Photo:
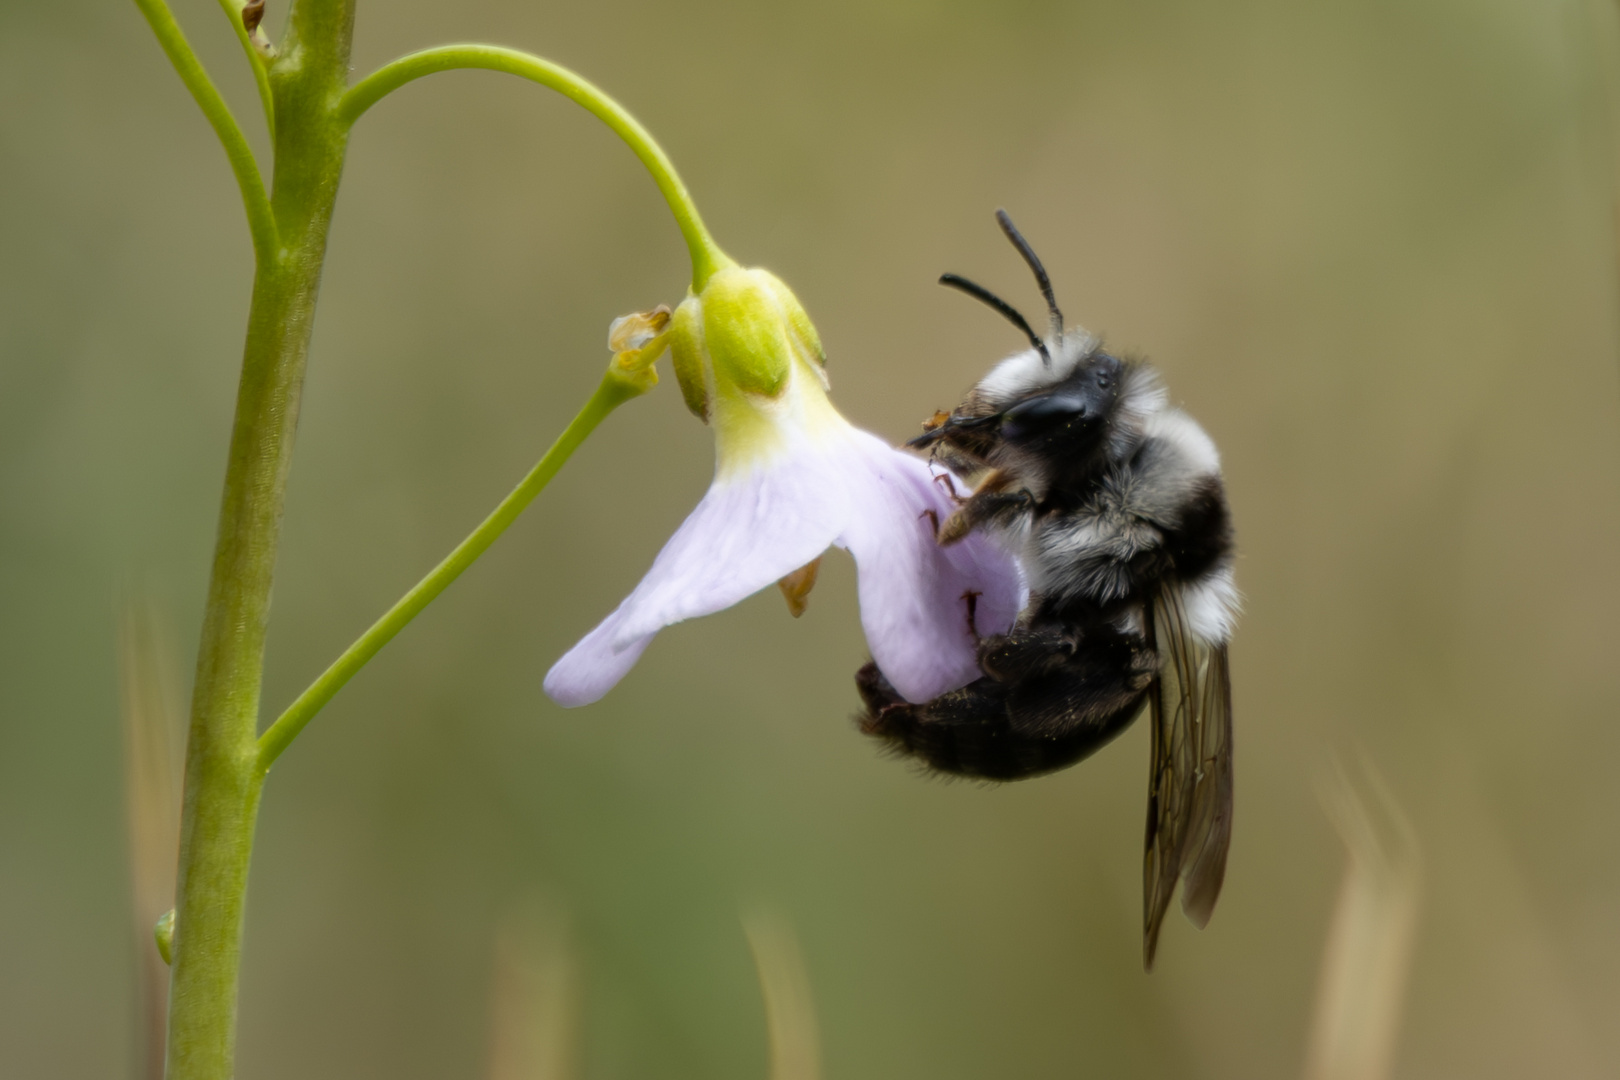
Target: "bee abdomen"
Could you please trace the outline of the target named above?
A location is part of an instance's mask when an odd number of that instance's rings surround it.
[[[866,707],[856,720],[862,732],[886,743],[896,753],[914,758],[936,772],[996,781],[1027,779],[1074,765],[1113,739],[1140,713],[1158,660],[1139,637],[1115,634],[1065,654],[1067,658],[1037,665],[1040,675],[1026,671],[1007,682],[989,675],[920,705],[904,701],[871,662],[859,671],[856,682]],[[993,652],[1006,652],[1010,647],[1005,641],[991,646]]]

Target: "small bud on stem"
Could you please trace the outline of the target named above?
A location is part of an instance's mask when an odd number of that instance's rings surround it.
[[[265,0],[247,0],[242,9],[241,14],[243,26],[253,47],[262,57],[269,59],[275,56],[277,50],[260,28],[264,14]]]

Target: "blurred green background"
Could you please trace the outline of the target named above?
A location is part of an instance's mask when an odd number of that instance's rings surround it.
[[[766,904],[796,927],[816,999],[828,1078],[1297,1077],[1344,853],[1317,796],[1335,757],[1373,761],[1415,824],[1427,877],[1396,1057],[1396,1076],[1595,1077],[1620,1073],[1620,726],[1620,427],[1613,118],[1615,11],[1604,3],[1420,0],[1079,3],[906,0],[789,5],[394,1],[360,7],[356,71],[437,41],[479,39],[532,49],[595,79],[640,116],[677,162],[723,247],[791,282],[827,341],[837,403],[855,422],[898,442],[1018,343],[1008,326],[933,281],[950,268],[1035,308],[1036,293],[990,217],[1006,205],[1045,259],[1070,317],[1151,358],[1222,448],[1239,530],[1246,613],[1234,645],[1239,801],[1227,892],[1203,934],[1172,913],[1153,975],[1138,960],[1145,726],[1071,772],[999,789],[927,780],[876,753],[849,725],[863,646],[847,557],[830,557],[807,617],[794,623],[774,593],[662,635],[632,675],[600,705],[564,712],[539,690],[547,666],[621,599],[708,483],[712,446],[672,383],[616,414],[498,546],[349,686],[276,768],[263,805],[245,951],[239,1076],[413,1080],[486,1073],[495,928],[523,904],[563,913],[579,978],[579,1074],[589,1079],[763,1077],[766,1029],[739,910]],[[130,942],[116,647],[120,607],[143,596],[170,627],[181,674],[195,647],[252,264],[224,157],[130,3],[8,0],[0,8],[0,1073],[61,1078],[135,1075],[137,946]],[[538,456],[599,378],[608,320],[684,294],[684,251],[648,177],[604,128],[558,96],[501,75],[453,72],[406,88],[356,129],[334,230],[287,513],[265,691],[272,714],[470,528]],[[177,0],[175,10],[263,151],[250,81],[216,5]]]

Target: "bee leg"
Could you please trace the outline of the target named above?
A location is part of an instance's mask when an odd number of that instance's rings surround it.
[[[955,478],[947,472],[933,474],[933,481],[943,489],[946,495],[953,503],[960,505],[966,502],[970,495],[963,495],[957,488]]]
[[[875,716],[887,708],[909,704],[893,687],[874,662],[868,662],[856,673],[856,686],[868,713]]]
[[[1034,508],[1035,500],[1029,491],[1021,489],[1013,492],[994,491],[977,493],[964,502],[962,507],[948,518],[940,529],[937,539],[943,547],[958,542],[979,526],[996,520],[1011,520]]]
[[[979,643],[978,662],[981,670],[987,675],[1005,682],[1052,672],[1067,664],[1075,654],[1076,640],[1057,626],[1037,629],[1015,630],[1009,634],[988,636]]]

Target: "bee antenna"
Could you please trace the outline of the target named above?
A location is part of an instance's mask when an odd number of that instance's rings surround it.
[[[959,290],[989,306],[1023,331],[1041,356],[1045,366],[1050,367],[1051,360],[1047,345],[1032,329],[1024,316],[1005,301],[978,284],[953,273],[945,273],[939,279],[939,284]]]
[[[1047,272],[1031,246],[1016,227],[1004,209],[997,209],[996,217],[1003,231],[1017,249],[1032,271],[1048,307],[1053,341],[1061,341],[1063,334],[1063,316],[1057,304]]]

